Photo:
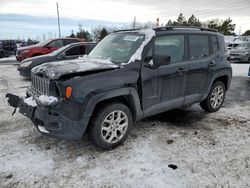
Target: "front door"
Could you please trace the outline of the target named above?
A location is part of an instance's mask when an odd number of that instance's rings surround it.
[[[141,75],[142,83],[142,99],[143,109],[146,116],[156,114],[167,110],[176,107],[182,106],[184,102],[184,95],[186,80],[186,74],[188,69],[188,65],[185,61],[185,36],[180,34],[176,35],[164,35],[156,37],[153,44],[153,57],[157,55],[166,55],[170,56],[170,64],[163,65],[157,68],[152,68],[149,66],[143,66]],[[154,63],[151,60],[150,63]]]
[[[69,49],[64,52],[65,54],[65,59],[71,60],[69,59],[75,59],[80,56],[83,56],[85,53],[85,46],[79,45],[80,46],[75,46]]]

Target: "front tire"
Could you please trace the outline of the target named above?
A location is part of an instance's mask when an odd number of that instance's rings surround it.
[[[200,104],[203,109],[208,112],[215,112],[219,110],[222,105],[224,101],[226,92],[224,83],[220,81],[218,81],[213,84],[211,89],[210,90],[209,94],[206,99],[201,102]]]
[[[0,53],[0,58],[4,58],[5,56],[5,54],[2,50]]]
[[[112,149],[123,143],[125,139],[126,139],[131,128],[133,122],[131,113],[128,107],[125,105],[121,103],[112,103],[104,106],[95,112],[94,117],[91,121],[91,123],[88,131],[89,133],[90,140],[97,146],[104,150],[107,150]]]

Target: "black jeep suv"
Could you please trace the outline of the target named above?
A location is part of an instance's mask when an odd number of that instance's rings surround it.
[[[86,130],[93,143],[103,149],[110,149],[116,147],[126,139],[133,123],[139,120],[174,108],[200,103],[202,108],[209,112],[215,112],[222,106],[226,92],[229,88],[232,75],[231,66],[227,59],[223,35],[213,30],[198,28],[164,27],[155,29],[118,31],[109,35],[98,44],[88,56],[75,60],[70,60],[63,63],[57,62],[45,64],[32,69],[32,83],[27,91],[27,95],[25,99],[12,94],[6,94],[9,104],[15,108],[19,108],[19,112],[30,118],[39,131],[44,135],[78,141]]]

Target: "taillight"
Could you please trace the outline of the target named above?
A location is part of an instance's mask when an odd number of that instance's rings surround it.
[[[66,89],[66,98],[70,98],[72,94],[72,90],[73,92],[72,87],[68,86]]]

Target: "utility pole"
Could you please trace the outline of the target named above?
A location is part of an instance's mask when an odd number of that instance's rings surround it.
[[[136,15],[134,18],[133,25],[133,29],[135,29],[136,25]]]
[[[56,3],[57,11],[58,25],[59,34],[59,38],[61,38],[61,34],[60,25],[59,10],[58,6],[58,2]]]

